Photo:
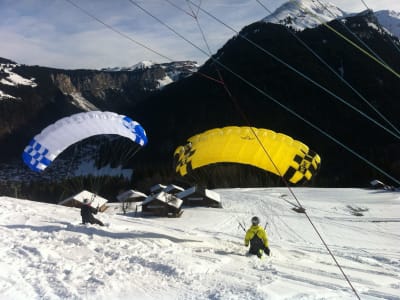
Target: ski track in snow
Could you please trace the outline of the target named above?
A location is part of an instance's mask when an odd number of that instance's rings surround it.
[[[354,295],[338,268],[304,216],[291,210],[292,206],[284,199],[296,203],[284,188],[238,189],[217,190],[222,196],[223,208],[185,208],[181,218],[136,217],[132,214],[122,215],[119,211],[119,206],[110,204],[110,209],[97,216],[106,223],[105,227],[80,225],[79,209],[3,197],[0,198],[0,299],[9,299],[356,299]],[[373,193],[367,190],[345,189],[299,189],[294,190],[362,299],[400,299],[400,224],[396,216],[399,206],[397,193]],[[238,225],[238,221],[249,224],[249,218],[258,214],[263,222],[268,219],[267,231],[269,236],[272,255],[261,260],[253,256],[246,255],[246,249],[243,245],[244,232]],[[350,204],[368,208],[365,218],[353,216],[346,208]],[[373,222],[386,219],[392,222]],[[385,205],[389,205],[391,209],[385,211]]]

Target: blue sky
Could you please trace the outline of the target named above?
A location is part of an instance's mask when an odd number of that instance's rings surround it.
[[[121,66],[130,66],[142,60],[151,60],[155,62],[164,62],[169,60],[136,44],[134,40],[173,60],[195,60],[202,64],[208,56],[180,38],[131,3],[136,2],[208,53],[195,19],[191,16],[188,1],[184,0],[0,0],[0,56],[11,59],[19,63],[71,69],[82,68],[97,68]],[[255,0],[190,0],[194,3],[201,3],[201,7],[238,31],[244,26],[266,17],[269,13]],[[212,53],[216,52],[234,33],[200,11],[197,17]],[[375,10],[388,9],[400,12],[400,0],[331,0],[330,2],[337,5],[344,11],[357,12],[365,9],[363,2]],[[72,5],[69,1],[73,2],[100,20],[122,33],[125,37],[111,30]],[[271,12],[286,1],[280,0],[260,0]]]

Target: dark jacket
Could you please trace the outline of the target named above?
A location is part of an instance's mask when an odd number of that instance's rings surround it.
[[[81,208],[82,223],[94,223],[95,221],[93,214],[97,214],[98,210],[98,209],[91,207],[90,204],[83,204]]]

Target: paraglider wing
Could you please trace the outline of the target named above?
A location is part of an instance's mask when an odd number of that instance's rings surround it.
[[[35,136],[25,148],[22,157],[24,161],[33,171],[40,172],[47,168],[58,155],[69,146],[81,140],[95,135],[112,134],[123,136],[142,146],[147,145],[147,137],[145,131],[139,123],[126,116],[111,112],[91,111],[76,114],[63,118],[48,126],[39,134]]]
[[[271,130],[246,127],[229,126],[229,127],[212,129],[189,138],[188,143],[184,146],[180,146],[174,151],[175,167],[176,172],[183,176],[197,168],[211,164],[220,163],[238,163],[251,165],[265,170],[283,177],[292,183],[296,183],[303,180],[310,180],[319,168],[321,160],[318,154],[309,149],[306,145],[284,134],[275,132]]]

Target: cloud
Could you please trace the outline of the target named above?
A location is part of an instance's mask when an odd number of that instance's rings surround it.
[[[161,1],[157,0],[135,1],[140,5],[173,28],[188,40],[203,49],[200,51],[166,28],[129,1],[87,0],[66,0],[62,1],[42,0],[22,0],[18,1],[2,0],[0,4],[0,39],[2,43],[0,50],[0,56],[11,59],[21,63],[34,64],[64,68],[96,68],[131,65],[143,60],[151,60],[163,63],[166,59],[136,44],[132,39],[174,60],[195,60],[202,64],[207,58],[208,50],[195,19],[189,15],[191,11],[186,0],[177,0]],[[196,3],[200,3],[202,8],[238,31],[247,25],[263,18],[269,14],[263,7],[253,0],[220,0],[210,1],[190,0]],[[192,7],[198,13],[197,17],[212,53],[214,53],[236,34],[206,14]],[[365,9],[361,2],[342,0],[333,1],[347,11],[359,11]],[[400,1],[388,0],[379,0],[380,7],[371,6],[376,10],[383,7],[400,11]],[[284,1],[263,0],[262,3],[272,11]],[[122,33],[125,38],[99,22],[99,20]],[[86,13],[72,5],[69,1],[78,4]],[[371,5],[377,5],[376,1],[365,1]]]

